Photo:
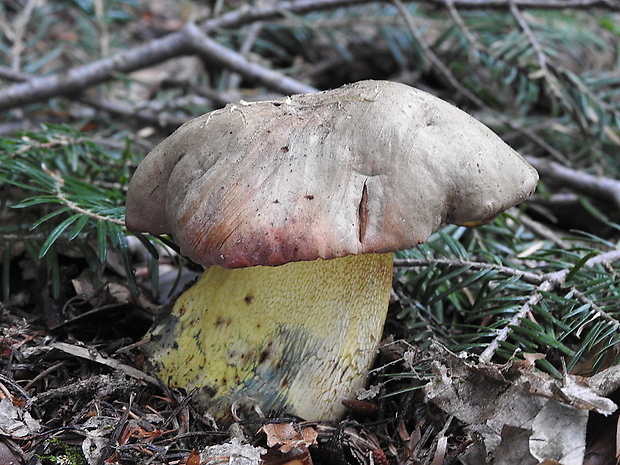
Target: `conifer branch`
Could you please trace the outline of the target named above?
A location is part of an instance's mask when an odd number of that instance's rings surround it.
[[[65,182],[63,177],[50,170],[44,165],[42,166],[43,171],[49,175],[54,180],[54,193],[59,200],[69,209],[79,214],[85,215],[94,220],[108,222],[115,224],[122,227],[126,227],[124,221],[114,218],[108,216],[104,216],[90,210],[81,207],[76,203],[72,201],[66,196],[62,190],[62,188]]]
[[[482,353],[478,359],[483,363],[489,363],[502,342],[506,340],[512,331],[512,327],[519,326],[521,322],[532,310],[533,306],[537,305],[541,300],[545,292],[552,292],[558,288],[563,287],[571,270],[569,269],[563,269],[558,271],[546,274],[542,278],[543,280],[528,300],[521,308],[497,334],[497,335]],[[598,255],[586,261],[585,266],[590,267],[605,263],[609,264],[620,260],[620,250],[613,250],[608,252]],[[609,316],[599,308],[596,315],[612,322],[620,329],[620,324],[616,319]],[[586,303],[592,303],[590,299],[586,299]]]

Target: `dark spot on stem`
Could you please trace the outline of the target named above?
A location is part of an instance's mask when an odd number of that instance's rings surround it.
[[[227,319],[222,317],[218,317],[215,321],[214,326],[217,328],[224,326],[229,326],[232,322],[232,320],[231,319]]]
[[[264,362],[268,359],[269,355],[269,350],[267,349],[265,350],[263,350],[259,355],[258,359],[258,363],[260,364]]]

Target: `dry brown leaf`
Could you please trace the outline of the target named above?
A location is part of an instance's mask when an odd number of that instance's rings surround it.
[[[200,465],[201,461],[199,452],[195,449],[193,449],[190,453],[190,454],[186,460],[185,464],[188,465]]]
[[[314,428],[308,427],[304,428],[299,431],[290,423],[278,423],[280,424],[271,423],[263,426],[259,431],[265,434],[267,439],[267,445],[270,447],[278,446],[278,450],[283,453],[288,453],[291,449],[299,447],[304,448],[318,443],[316,441],[318,434]]]
[[[468,430],[482,438],[481,446],[485,454],[494,453],[497,460],[507,458],[501,454],[513,454],[510,449],[519,449],[521,458],[530,454],[535,463],[545,460],[558,460],[564,465],[582,464],[585,447],[585,435],[589,412],[593,411],[605,415],[613,413],[617,407],[611,400],[601,395],[589,381],[567,374],[561,382],[545,374],[519,364],[496,365],[492,364],[480,364],[461,358],[441,347],[435,346],[433,369],[438,378],[424,387],[427,399],[445,411],[468,424]],[[510,438],[503,435],[507,427],[523,431],[518,440],[511,440],[509,449],[499,447]],[[616,378],[610,375],[605,381]],[[597,380],[601,384],[607,384],[602,380]]]

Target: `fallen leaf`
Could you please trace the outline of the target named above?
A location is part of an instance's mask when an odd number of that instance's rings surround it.
[[[199,465],[201,464],[200,455],[197,450],[193,449],[188,457],[185,462],[185,465]]]
[[[305,447],[318,443],[316,441],[318,434],[313,428],[307,427],[299,431],[290,423],[271,423],[263,426],[258,432],[266,435],[268,447],[273,447],[278,446],[278,450],[283,453],[288,453],[292,448]]]
[[[207,447],[201,451],[200,456],[201,463],[205,463],[209,465],[254,465],[262,463],[261,455],[265,454],[267,451],[263,448],[241,443],[238,438],[232,438],[229,442],[222,444]]]
[[[601,386],[611,383],[615,385],[620,376],[620,372],[610,372],[607,377],[597,379],[594,384],[585,379],[568,374],[560,381],[521,363],[504,365],[478,364],[458,356],[435,344],[432,348],[434,362],[432,366],[437,379],[427,384],[424,389],[427,400],[469,425],[466,430],[482,439],[467,453],[484,455],[493,454],[497,463],[508,463],[509,457],[514,457],[517,449],[520,458],[533,457],[528,463],[535,463],[552,460],[568,465],[583,463],[588,415],[590,411],[608,415],[617,409],[616,404],[602,395],[593,385]],[[516,435],[507,435],[508,431],[521,431]],[[509,442],[511,447],[500,446]]]
[[[36,420],[24,409],[14,404],[10,397],[4,397],[0,402],[0,434],[15,438],[22,438],[38,432],[40,428],[40,423]]]

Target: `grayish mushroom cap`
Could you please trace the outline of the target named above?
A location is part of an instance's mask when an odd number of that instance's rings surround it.
[[[426,92],[395,82],[363,81],[337,89],[262,102],[232,104],[187,122],[155,148],[139,166],[129,186],[126,209],[126,224],[130,230],[172,235],[184,255],[205,266],[217,264],[230,268],[259,265],[275,266],[292,261],[327,259],[354,254],[396,251],[413,247],[424,241],[444,223],[471,225],[487,222],[503,211],[525,200],[535,189],[538,179],[536,171],[486,126],[452,105]]]

